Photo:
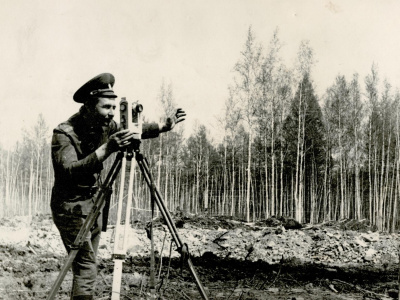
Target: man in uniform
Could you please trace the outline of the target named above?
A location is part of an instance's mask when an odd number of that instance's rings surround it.
[[[79,111],[54,129],[52,140],[52,159],[55,177],[51,200],[51,206],[54,222],[60,233],[63,242],[68,252],[93,205],[94,195],[97,190],[101,171],[103,167],[102,162],[114,152],[121,150],[130,145],[135,133],[128,129],[119,130],[118,125],[113,119],[116,106],[113,88],[115,80],[114,75],[107,73],[103,73],[93,78],[76,91],[73,97],[74,101],[83,104]],[[97,273],[97,264],[96,259],[102,225],[102,215],[100,215],[78,253],[72,266],[73,274],[73,285],[70,299],[93,299],[94,286]],[[181,109],[177,109],[172,117],[166,119],[165,123],[161,124],[155,123],[143,124],[142,139],[157,137],[161,133],[171,130],[176,124],[184,120],[185,112]]]

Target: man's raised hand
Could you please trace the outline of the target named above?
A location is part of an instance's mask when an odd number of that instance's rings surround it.
[[[177,108],[173,113],[173,114],[166,119],[165,123],[160,126],[160,132],[166,132],[172,130],[175,126],[177,124],[185,120],[186,113],[185,112],[182,108]]]

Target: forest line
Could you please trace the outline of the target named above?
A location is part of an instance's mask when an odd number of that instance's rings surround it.
[[[400,163],[400,93],[386,80],[380,80],[377,66],[373,63],[370,73],[363,78],[356,73],[349,79],[339,74],[321,97],[315,94],[312,73],[316,58],[308,41],[303,41],[298,48],[297,60],[292,67],[286,66],[280,54],[282,44],[276,30],[266,47],[257,41],[250,27],[235,68],[223,114],[219,116],[220,129],[225,137],[221,143],[212,143],[212,133],[201,123],[186,140],[179,128],[156,139],[142,141],[141,150],[147,158],[159,190],[172,213],[178,210],[196,214],[228,215],[241,218],[249,222],[274,216],[288,216],[304,223],[317,223],[343,219],[367,219],[380,230],[394,231],[399,227]],[[0,195],[0,217],[48,213],[53,179],[50,152],[51,133],[42,114],[34,127],[25,132],[23,141],[16,144],[12,150],[0,149],[0,182],[2,187]],[[133,214],[136,218],[149,216],[150,194],[139,177],[136,183]],[[175,104],[172,86],[162,84],[158,98],[168,115]],[[113,156],[105,164],[104,177]],[[112,208],[116,208],[114,198]]]

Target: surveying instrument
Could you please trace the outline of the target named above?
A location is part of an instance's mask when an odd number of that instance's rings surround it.
[[[107,220],[110,203],[110,197],[112,193],[112,186],[120,171],[121,172],[115,233],[113,258],[114,262],[114,268],[111,300],[120,300],[120,293],[123,264],[126,257],[126,242],[128,233],[130,226],[130,220],[133,195],[133,185],[135,174],[135,166],[137,164],[150,190],[151,198],[151,209],[152,213],[150,225],[151,252],[150,263],[150,271],[149,286],[151,297],[155,300],[154,252],[153,227],[154,209],[156,204],[163,217],[178,251],[186,262],[191,273],[196,283],[198,289],[203,299],[208,300],[208,297],[191,261],[187,244],[183,243],[179,236],[174,222],[164,202],[153,181],[146,158],[140,153],[140,142],[142,130],[142,116],[143,106],[137,102],[131,103],[123,97],[120,102],[120,120],[122,129],[132,129],[136,134],[130,145],[124,150],[118,152],[115,160],[97,194],[92,208],[90,212],[70,248],[68,256],[59,274],[48,295],[47,300],[53,300],[74,260],[82,246],[87,236],[104,207],[103,215],[104,214],[103,220]],[[125,178],[127,163],[130,165],[127,197],[124,197]],[[127,198],[125,209],[125,221],[121,223],[124,198]],[[107,225],[107,221],[103,225],[103,232]]]

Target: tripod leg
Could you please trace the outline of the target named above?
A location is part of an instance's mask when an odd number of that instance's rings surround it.
[[[131,210],[133,195],[133,187],[135,168],[135,161],[132,161],[132,156],[129,156],[128,159],[130,163],[128,191],[125,213],[125,223],[123,227],[121,224],[121,218],[123,202],[123,197],[125,178],[125,171],[126,159],[124,160],[123,169],[124,173],[121,178],[121,183],[118,209],[118,213],[114,246],[114,252],[113,256],[114,260],[114,271],[113,275],[112,296],[111,300],[116,300],[120,299],[120,295],[121,281],[123,265],[126,255],[126,242],[130,227],[130,220]]]
[[[114,248],[113,256],[114,260],[114,273],[112,289],[112,300],[119,299],[120,292],[121,280],[123,261],[120,259],[116,259],[116,254],[119,252],[118,249],[123,248],[121,236],[121,217],[123,204],[124,188],[126,168],[126,152],[122,160],[122,165],[121,172],[119,193],[118,204],[116,225],[115,229]],[[116,279],[119,278],[119,280]]]
[[[136,158],[141,171],[149,188],[153,190],[155,195],[155,201],[168,227],[173,240],[178,248],[179,251],[184,245],[180,239],[174,222],[161,196],[153,183],[153,180],[146,161],[141,153],[137,153]],[[204,300],[208,300],[208,297],[202,284],[195,270],[195,269],[190,257],[187,260],[189,269],[196,282],[199,291]]]
[[[100,213],[108,196],[109,191],[111,191],[111,186],[117,175],[119,171],[121,166],[121,162],[119,157],[117,157],[105,181],[104,185],[99,192],[97,196],[94,204],[90,213],[87,217],[78,234],[72,246],[66,261],[61,269],[59,274],[48,295],[47,300],[52,300],[55,296],[61,285],[65,277],[81,247],[86,237]]]

